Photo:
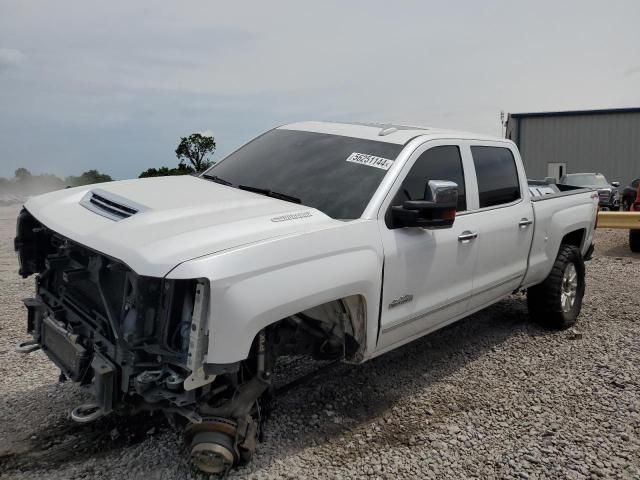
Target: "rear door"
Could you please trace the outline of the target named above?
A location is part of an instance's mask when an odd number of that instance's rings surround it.
[[[472,289],[472,276],[476,253],[476,243],[472,237],[478,228],[479,218],[464,214],[468,203],[475,203],[475,199],[469,199],[469,193],[474,194],[475,188],[465,177],[465,172],[473,166],[464,164],[459,141],[450,140],[446,141],[430,141],[417,148],[407,163],[382,206],[379,222],[385,257],[381,315],[381,330],[378,345],[379,350],[391,348],[437,328],[443,324],[459,318],[467,311]],[[458,210],[461,215],[456,217],[452,228],[442,229],[402,228],[390,228],[389,212],[392,205],[401,205],[403,201],[424,199],[425,186],[429,180],[447,180],[456,182],[459,187]]]
[[[477,184],[479,200],[478,209],[469,213],[478,226],[477,248],[478,254],[474,272],[473,287],[473,296],[469,306],[473,311],[507,295],[519,286],[526,272],[534,227],[534,218],[525,176],[521,163],[516,161],[517,155],[508,145],[497,142],[478,144],[471,142],[468,147],[473,163]]]

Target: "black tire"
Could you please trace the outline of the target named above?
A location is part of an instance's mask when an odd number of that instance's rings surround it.
[[[629,233],[629,244],[631,251],[635,253],[639,253],[640,251],[640,230],[630,230]]]
[[[549,276],[542,283],[528,289],[527,294],[527,301],[530,314],[534,320],[546,327],[556,329],[565,329],[574,325],[581,310],[582,302],[585,290],[585,270],[584,263],[579,249],[573,245],[562,244]],[[573,266],[577,283],[572,305],[568,302],[563,309],[563,288],[569,288],[564,274]]]
[[[623,200],[621,206],[621,211],[630,211],[631,205],[631,203],[627,200]]]

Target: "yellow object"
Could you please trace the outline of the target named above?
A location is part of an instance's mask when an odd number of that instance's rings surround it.
[[[640,212],[626,212],[604,211],[598,211],[598,217],[597,228],[622,229],[640,229]]]

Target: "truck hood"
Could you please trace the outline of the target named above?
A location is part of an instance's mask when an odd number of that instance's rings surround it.
[[[34,197],[25,204],[25,208],[46,227],[85,246],[122,261],[139,274],[160,277],[165,275],[178,264],[194,258],[282,236],[298,234],[342,223],[312,208],[229,187],[192,176],[177,176],[130,180],[66,189]]]

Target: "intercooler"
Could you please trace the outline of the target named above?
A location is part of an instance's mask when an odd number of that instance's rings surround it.
[[[61,370],[66,377],[76,382],[80,382],[87,373],[91,356],[89,352],[78,342],[78,336],[70,334],[65,328],[57,324],[51,317],[47,316],[41,323],[40,336],[40,343],[43,350],[48,356]]]

